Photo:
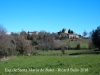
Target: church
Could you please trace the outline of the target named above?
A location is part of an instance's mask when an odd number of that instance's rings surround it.
[[[66,33],[66,29],[64,28],[63,27],[62,31],[58,32],[59,37],[62,37],[60,36],[64,35],[68,38],[71,39],[72,38],[76,38],[76,39],[80,38],[78,34],[70,33]]]

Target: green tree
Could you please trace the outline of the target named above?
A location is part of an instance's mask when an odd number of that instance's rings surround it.
[[[73,34],[74,33],[71,29],[70,33]]]
[[[93,30],[92,38],[92,42],[94,45],[96,47],[100,49],[100,25],[99,28],[98,26],[96,30]]]
[[[66,31],[66,29],[64,27],[62,30],[62,33],[65,33]]]
[[[80,50],[79,49],[81,48],[80,44],[77,44],[76,49]]]
[[[71,33],[71,30],[69,28],[68,33]]]

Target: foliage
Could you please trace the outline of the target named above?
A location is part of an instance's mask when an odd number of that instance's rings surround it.
[[[79,49],[77,50],[81,49],[81,48],[80,44],[77,44],[76,49]]]
[[[68,32],[69,34],[73,34],[74,32],[73,31],[69,29]]]
[[[13,33],[12,31],[11,35],[6,34],[5,28],[2,28],[2,26],[0,26],[1,27],[0,30],[0,57],[8,56],[15,55],[15,56],[19,54],[18,53],[22,55],[25,55],[29,53],[31,49],[32,50],[33,50],[31,46],[31,42],[28,40],[26,38],[27,35],[25,31],[23,31],[19,34],[17,33]]]
[[[65,33],[66,29],[61,29],[63,30],[58,33],[60,34],[55,33],[51,33],[44,31],[42,31],[38,32],[37,36],[33,31],[32,33],[34,34],[29,34],[29,31],[28,34],[24,31],[22,31],[19,33],[17,33],[11,32],[11,35],[6,34],[6,32],[5,27],[4,29],[1,25],[0,32],[0,54],[2,58],[2,56],[17,55],[25,55],[30,54],[28,55],[33,54],[31,55],[35,54],[33,50],[37,49],[38,50],[47,50],[45,51],[52,50],[61,50],[62,54],[65,54],[65,50],[72,49],[79,49],[85,48],[85,49],[89,47],[88,44],[89,43],[88,40],[90,39],[68,39],[68,35]],[[69,29],[68,31],[69,31],[71,35],[73,33],[73,31]],[[74,41],[71,41],[72,40]],[[80,45],[77,45],[78,44]],[[80,47],[81,45],[81,48]]]
[[[100,49],[100,25],[99,28],[98,26],[96,30],[93,30],[92,39],[94,46]]]
[[[42,38],[39,40],[39,43],[38,48],[41,49],[45,50],[49,50],[53,49],[55,44],[54,39],[50,33],[45,33],[47,32],[44,33],[42,32],[43,35],[40,35],[38,36]]]
[[[68,32],[69,33],[72,31],[69,29]]]
[[[90,40],[89,43],[89,49],[94,49],[95,47],[92,40]]]
[[[73,33],[72,29],[70,33],[73,34],[74,32]]]
[[[29,51],[30,49],[31,51],[31,44],[28,40],[24,40],[26,39],[19,36],[13,38],[15,38],[16,50],[20,53],[18,54],[22,54],[23,55],[28,53]]]
[[[87,32],[85,30],[83,33],[84,38],[87,34]]]
[[[62,30],[62,33],[65,33],[66,29],[64,27]]]
[[[13,37],[6,34],[5,29],[1,27],[0,30],[0,57],[4,56],[15,55],[16,51],[15,50],[15,46],[16,45],[12,44],[11,39],[12,41]]]
[[[27,33],[25,31],[21,31],[20,34],[21,37],[25,39],[27,39]]]
[[[3,32],[7,33],[6,32],[6,30],[0,23],[0,33]]]

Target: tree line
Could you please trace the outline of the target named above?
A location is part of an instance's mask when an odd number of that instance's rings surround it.
[[[61,43],[56,41],[58,40],[62,40],[66,39],[67,35],[66,37],[65,34],[61,34],[63,35],[60,37],[59,36],[57,33],[50,33],[45,31],[41,31],[37,34],[39,35],[31,34],[33,35],[29,35],[27,32],[23,31],[19,32],[21,33],[17,33],[11,32],[11,34],[10,35],[6,34],[6,29],[2,26],[0,26],[0,57],[14,55],[26,55],[30,54],[32,55],[36,54],[34,52],[34,50],[47,50],[45,51],[52,50],[62,50],[63,55],[64,54],[64,50],[68,49],[72,49],[69,45],[67,41],[66,44],[66,45],[59,44]],[[91,49],[92,48],[100,48],[100,27],[97,28],[97,29],[93,31],[91,39],[92,39],[89,44],[89,48]],[[76,44],[78,45],[73,49],[81,49],[80,44]],[[73,31],[69,30],[69,33],[73,33]]]

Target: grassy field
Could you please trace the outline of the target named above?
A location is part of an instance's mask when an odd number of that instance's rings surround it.
[[[47,54],[43,56],[39,55],[40,56],[19,56],[5,61],[1,61],[0,64],[0,75],[100,75],[100,55],[98,54],[87,54],[75,55],[71,55],[69,54],[74,54],[79,51],[79,53],[82,53],[89,52],[89,50],[83,50],[85,51],[79,50],[74,50],[76,51],[71,50],[70,51],[66,51],[67,54],[65,55],[56,55],[48,56],[48,53],[51,54],[55,53],[54,54],[58,52],[59,54],[62,52],[58,51],[48,51],[50,52],[44,51],[38,51],[42,54]]]
[[[59,56],[63,55],[61,51],[62,50],[47,50],[49,51],[43,50],[45,51],[41,50],[35,50],[34,53],[35,51],[36,55],[38,55],[42,56],[40,55],[45,56],[52,56],[52,55],[56,56],[61,55]],[[65,55],[76,55],[89,54],[98,54],[100,51],[99,52],[92,50],[65,50]]]
[[[60,45],[65,45],[65,46],[69,44],[69,46],[73,48],[77,46],[77,44],[80,44],[81,48],[88,48],[90,40],[91,39],[65,39],[63,40],[58,40],[55,42],[62,44]]]

